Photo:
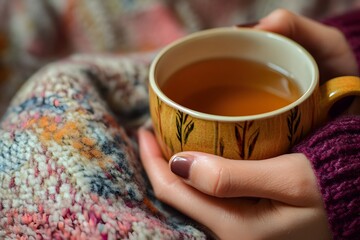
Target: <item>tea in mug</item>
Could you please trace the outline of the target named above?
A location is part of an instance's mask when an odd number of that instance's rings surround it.
[[[217,58],[215,59],[208,59],[193,63],[186,66],[177,71],[169,77],[161,88],[165,95],[175,102],[183,106],[196,111],[215,115],[230,116],[243,116],[259,114],[269,112],[283,107],[297,100],[301,94],[300,90],[296,84],[287,73],[278,67],[270,64],[264,64],[249,60],[234,58]]]

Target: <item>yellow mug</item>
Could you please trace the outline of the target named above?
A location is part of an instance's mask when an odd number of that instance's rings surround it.
[[[334,103],[346,96],[353,95],[360,95],[360,78],[355,76],[345,76],[329,80],[319,87],[319,80],[318,67],[312,56],[301,46],[295,42],[281,35],[263,31],[245,28],[226,27],[206,30],[191,34],[170,44],[160,51],[152,63],[149,74],[150,111],[156,137],[164,155],[168,160],[175,153],[183,151],[199,151],[214,154],[232,159],[264,159],[286,153],[292,145],[301,139],[310,131],[326,121],[330,110]],[[172,74],[185,66],[202,60],[223,57],[240,58],[263,63],[271,63],[289,72],[300,89],[301,95],[297,100],[286,106],[269,112],[246,116],[226,116],[214,115],[196,111],[180,105],[164,94],[162,87]]]

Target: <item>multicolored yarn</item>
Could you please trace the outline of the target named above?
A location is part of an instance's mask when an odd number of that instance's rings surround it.
[[[128,131],[142,123],[147,117],[147,91],[146,86],[148,57],[129,56],[125,57],[105,56],[100,57],[88,56],[75,56],[63,61],[49,65],[34,75],[18,93],[0,125],[0,238],[14,239],[203,239],[207,236],[188,221],[166,211],[153,199],[150,186],[144,177],[143,171],[137,155],[136,141]],[[116,115],[112,114],[107,106],[112,106]],[[118,121],[124,124],[119,126]]]
[[[200,226],[159,202],[154,197],[139,160],[134,130],[148,119],[147,92],[146,85],[148,66],[156,49],[189,32],[211,27],[235,24],[255,20],[265,15],[285,1],[253,1],[235,0],[231,1],[215,0],[211,4],[204,0],[114,0],[102,1],[72,0],[31,1],[25,0],[0,1],[0,117],[7,110],[0,123],[0,239],[205,239],[210,237]],[[358,157],[349,161],[355,171],[354,182],[347,181],[345,186],[326,178],[325,173],[340,179],[350,168],[341,166],[339,161],[329,162],[339,155],[347,164],[346,153],[358,154],[356,146],[351,150],[343,148],[344,143],[355,143],[346,138],[358,134],[359,119],[355,117],[324,128],[325,135],[315,134],[307,146],[305,141],[297,150],[306,153],[313,162],[325,200],[326,209],[336,238],[345,239],[356,235],[359,228],[358,214],[359,200],[347,203],[347,197],[359,191]],[[301,1],[286,1],[285,7],[308,16],[318,16],[320,7],[323,15],[346,9],[360,2],[356,0],[342,1],[330,0],[323,5],[323,0]],[[358,31],[352,26],[350,35],[341,23],[340,28],[355,42]],[[359,60],[357,42],[352,47]],[[14,94],[22,83],[25,84],[13,99]],[[58,61],[74,53],[84,53]],[[338,169],[338,175],[331,174],[333,169]],[[325,144],[326,136],[330,138],[329,144]],[[335,141],[339,133],[342,141]],[[328,11],[324,11],[323,6],[329,6]],[[349,210],[342,212],[341,206]],[[345,191],[343,196],[339,190]],[[105,55],[111,53],[118,55]]]

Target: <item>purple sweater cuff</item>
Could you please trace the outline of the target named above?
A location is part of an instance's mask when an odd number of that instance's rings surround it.
[[[310,137],[294,148],[293,151],[304,153],[311,162],[317,178],[319,187],[323,198],[325,210],[326,210],[330,227],[333,233],[334,239],[355,239],[360,236],[360,134],[360,116],[348,116],[332,121],[317,131]]]
[[[342,31],[345,36],[347,39],[354,53],[357,60],[359,73],[360,71],[360,9],[357,9],[342,15],[324,20],[323,23],[337,28],[341,31]]]

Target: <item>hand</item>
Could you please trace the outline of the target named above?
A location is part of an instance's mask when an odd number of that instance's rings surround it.
[[[359,76],[359,71],[355,56],[343,34],[338,29],[327,26],[302,16],[297,15],[286,10],[280,9],[273,12],[266,17],[260,20],[259,24],[255,25],[254,28],[278,33],[287,37],[297,42],[308,50],[312,54],[319,66],[320,74],[322,80],[328,80],[335,77],[346,75],[352,75]]]
[[[169,164],[164,159],[153,134],[149,130],[139,129],[139,135],[140,153],[142,162],[150,180],[157,198],[192,218],[205,226],[221,239],[330,239],[330,232],[328,228],[326,214],[322,204],[322,200],[318,190],[315,177],[310,164],[303,154],[290,154],[270,159],[254,161],[238,160],[229,160],[213,155],[196,152],[184,152],[174,156],[170,162],[170,168],[173,172],[169,171]]]

